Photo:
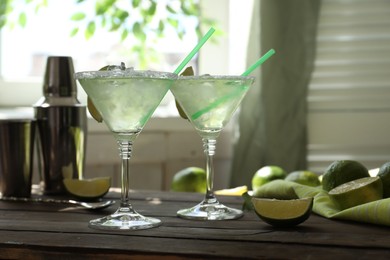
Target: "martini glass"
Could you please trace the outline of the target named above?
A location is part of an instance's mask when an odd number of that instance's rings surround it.
[[[177,216],[188,219],[209,220],[216,220],[235,219],[240,217],[244,214],[241,210],[230,208],[220,203],[215,196],[213,190],[213,181],[214,177],[213,158],[216,148],[216,141],[222,129],[229,121],[241,102],[250,87],[254,81],[254,77],[240,76],[204,76],[189,76],[179,77],[172,86],[171,90],[180,105],[186,114],[191,123],[202,138],[204,150],[206,157],[207,188],[204,200],[199,204],[191,208],[178,210]]]
[[[176,79],[177,75],[171,73],[147,71],[137,71],[130,68],[125,68],[122,64],[122,67],[116,66],[109,66],[107,71],[80,72],[75,74],[75,78],[77,79],[92,101],[108,127],[113,134],[117,142],[121,159],[121,200],[120,205],[117,211],[110,215],[89,221],[89,226],[96,229],[119,230],[144,229],[151,228],[157,226],[162,222],[158,219],[144,216],[134,210],[129,200],[129,160],[131,156],[133,143],[169,89],[173,81]]]

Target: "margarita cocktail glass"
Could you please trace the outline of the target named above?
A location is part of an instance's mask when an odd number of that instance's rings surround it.
[[[216,141],[223,127],[227,124],[234,113],[237,109],[248,90],[254,81],[254,77],[244,76],[187,76],[179,77],[172,85],[171,90],[175,98],[182,108],[193,126],[202,138],[204,150],[206,157],[207,188],[204,200],[199,204],[193,207],[186,209],[181,209],[176,213],[180,217],[189,219],[210,220],[214,220],[235,219],[240,217],[244,214],[241,210],[230,208],[220,203],[215,196],[213,190],[213,181],[214,177],[213,158],[216,148]]]
[[[120,205],[117,211],[110,215],[89,221],[90,228],[114,230],[144,229],[157,226],[162,222],[158,219],[144,216],[134,210],[129,200],[129,160],[131,156],[133,143],[166,94],[177,75],[172,73],[149,71],[136,71],[131,68],[127,68],[116,66],[110,66],[107,71],[80,72],[75,74],[75,78],[79,81],[81,85],[101,115],[105,123],[113,134],[117,142],[121,159],[121,200]]]

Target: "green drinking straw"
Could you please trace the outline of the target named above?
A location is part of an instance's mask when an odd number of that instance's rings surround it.
[[[243,76],[247,76],[254,70],[263,63],[274,54],[275,54],[275,50],[273,49],[271,49],[266,53],[257,61],[246,70],[242,75]]]
[[[178,75],[180,72],[199,50],[211,36],[214,32],[215,30],[214,28],[210,28],[208,32],[201,38],[199,42],[194,48],[181,63],[176,69],[173,73]]]
[[[212,109],[229,100],[237,94],[234,92],[230,94],[220,98],[203,109],[195,113],[191,116],[191,119],[194,120],[198,118]],[[241,76],[247,76],[255,69],[263,63],[274,54],[275,54],[275,50],[274,49],[270,49],[267,53],[263,55],[260,59],[246,70]]]

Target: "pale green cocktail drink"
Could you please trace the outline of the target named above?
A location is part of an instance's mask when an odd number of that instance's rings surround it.
[[[171,87],[171,91],[202,139],[206,156],[207,188],[205,199],[199,204],[191,208],[179,210],[177,213],[180,217],[191,219],[210,220],[216,220],[233,219],[241,217],[243,214],[241,210],[230,208],[225,206],[218,201],[214,195],[213,188],[213,178],[214,172],[212,159],[216,148],[216,140],[224,126],[228,123],[232,116],[239,106],[245,95],[254,81],[254,77],[238,76],[189,76],[179,77]]]
[[[120,70],[115,72],[111,71],[102,71],[86,73],[77,76],[79,81],[85,91],[92,100],[97,109],[102,116],[109,129],[115,134],[116,138],[123,139],[134,138],[140,132],[159,104],[171,86],[167,81],[172,77],[172,73],[166,73],[148,72],[148,76],[145,76],[144,72],[128,69],[124,71]]]
[[[74,74],[101,115],[104,121],[112,132],[118,144],[120,156],[122,160],[121,169],[121,201],[119,209],[111,215],[89,221],[89,226],[98,229],[119,230],[144,229],[157,226],[162,222],[158,219],[144,216],[135,211],[129,201],[129,161],[132,151],[132,146],[134,141],[169,89],[177,75],[172,73],[148,71],[136,71],[117,66],[112,66],[114,70],[103,71],[81,72]]]

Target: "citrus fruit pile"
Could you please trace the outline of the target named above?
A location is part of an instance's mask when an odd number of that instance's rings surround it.
[[[358,161],[350,160],[338,160],[333,162],[329,165],[321,176],[313,172],[305,170],[295,171],[286,174],[285,170],[278,166],[265,166],[260,169],[253,175],[252,184],[253,194],[251,202],[252,205],[248,205],[248,193],[242,194],[245,201],[244,207],[251,209],[255,209],[257,215],[266,222],[272,225],[282,227],[291,226],[299,224],[306,220],[310,214],[312,205],[309,204],[311,198],[307,198],[296,200],[279,200],[275,199],[255,198],[262,192],[256,192],[261,186],[278,179],[294,182],[304,185],[316,187],[325,191],[338,209],[343,210],[374,201],[390,197],[390,162],[385,163],[372,174],[375,171],[370,171]],[[306,207],[300,206],[300,203],[305,203]]]
[[[252,190],[254,191],[259,188],[265,184],[270,182],[274,180],[283,179],[287,181],[295,182],[301,184],[311,186],[317,186],[321,185],[319,178],[319,175],[311,171],[305,170],[300,170],[289,173],[280,166],[271,165],[269,166],[265,166],[256,171],[252,178]]]

